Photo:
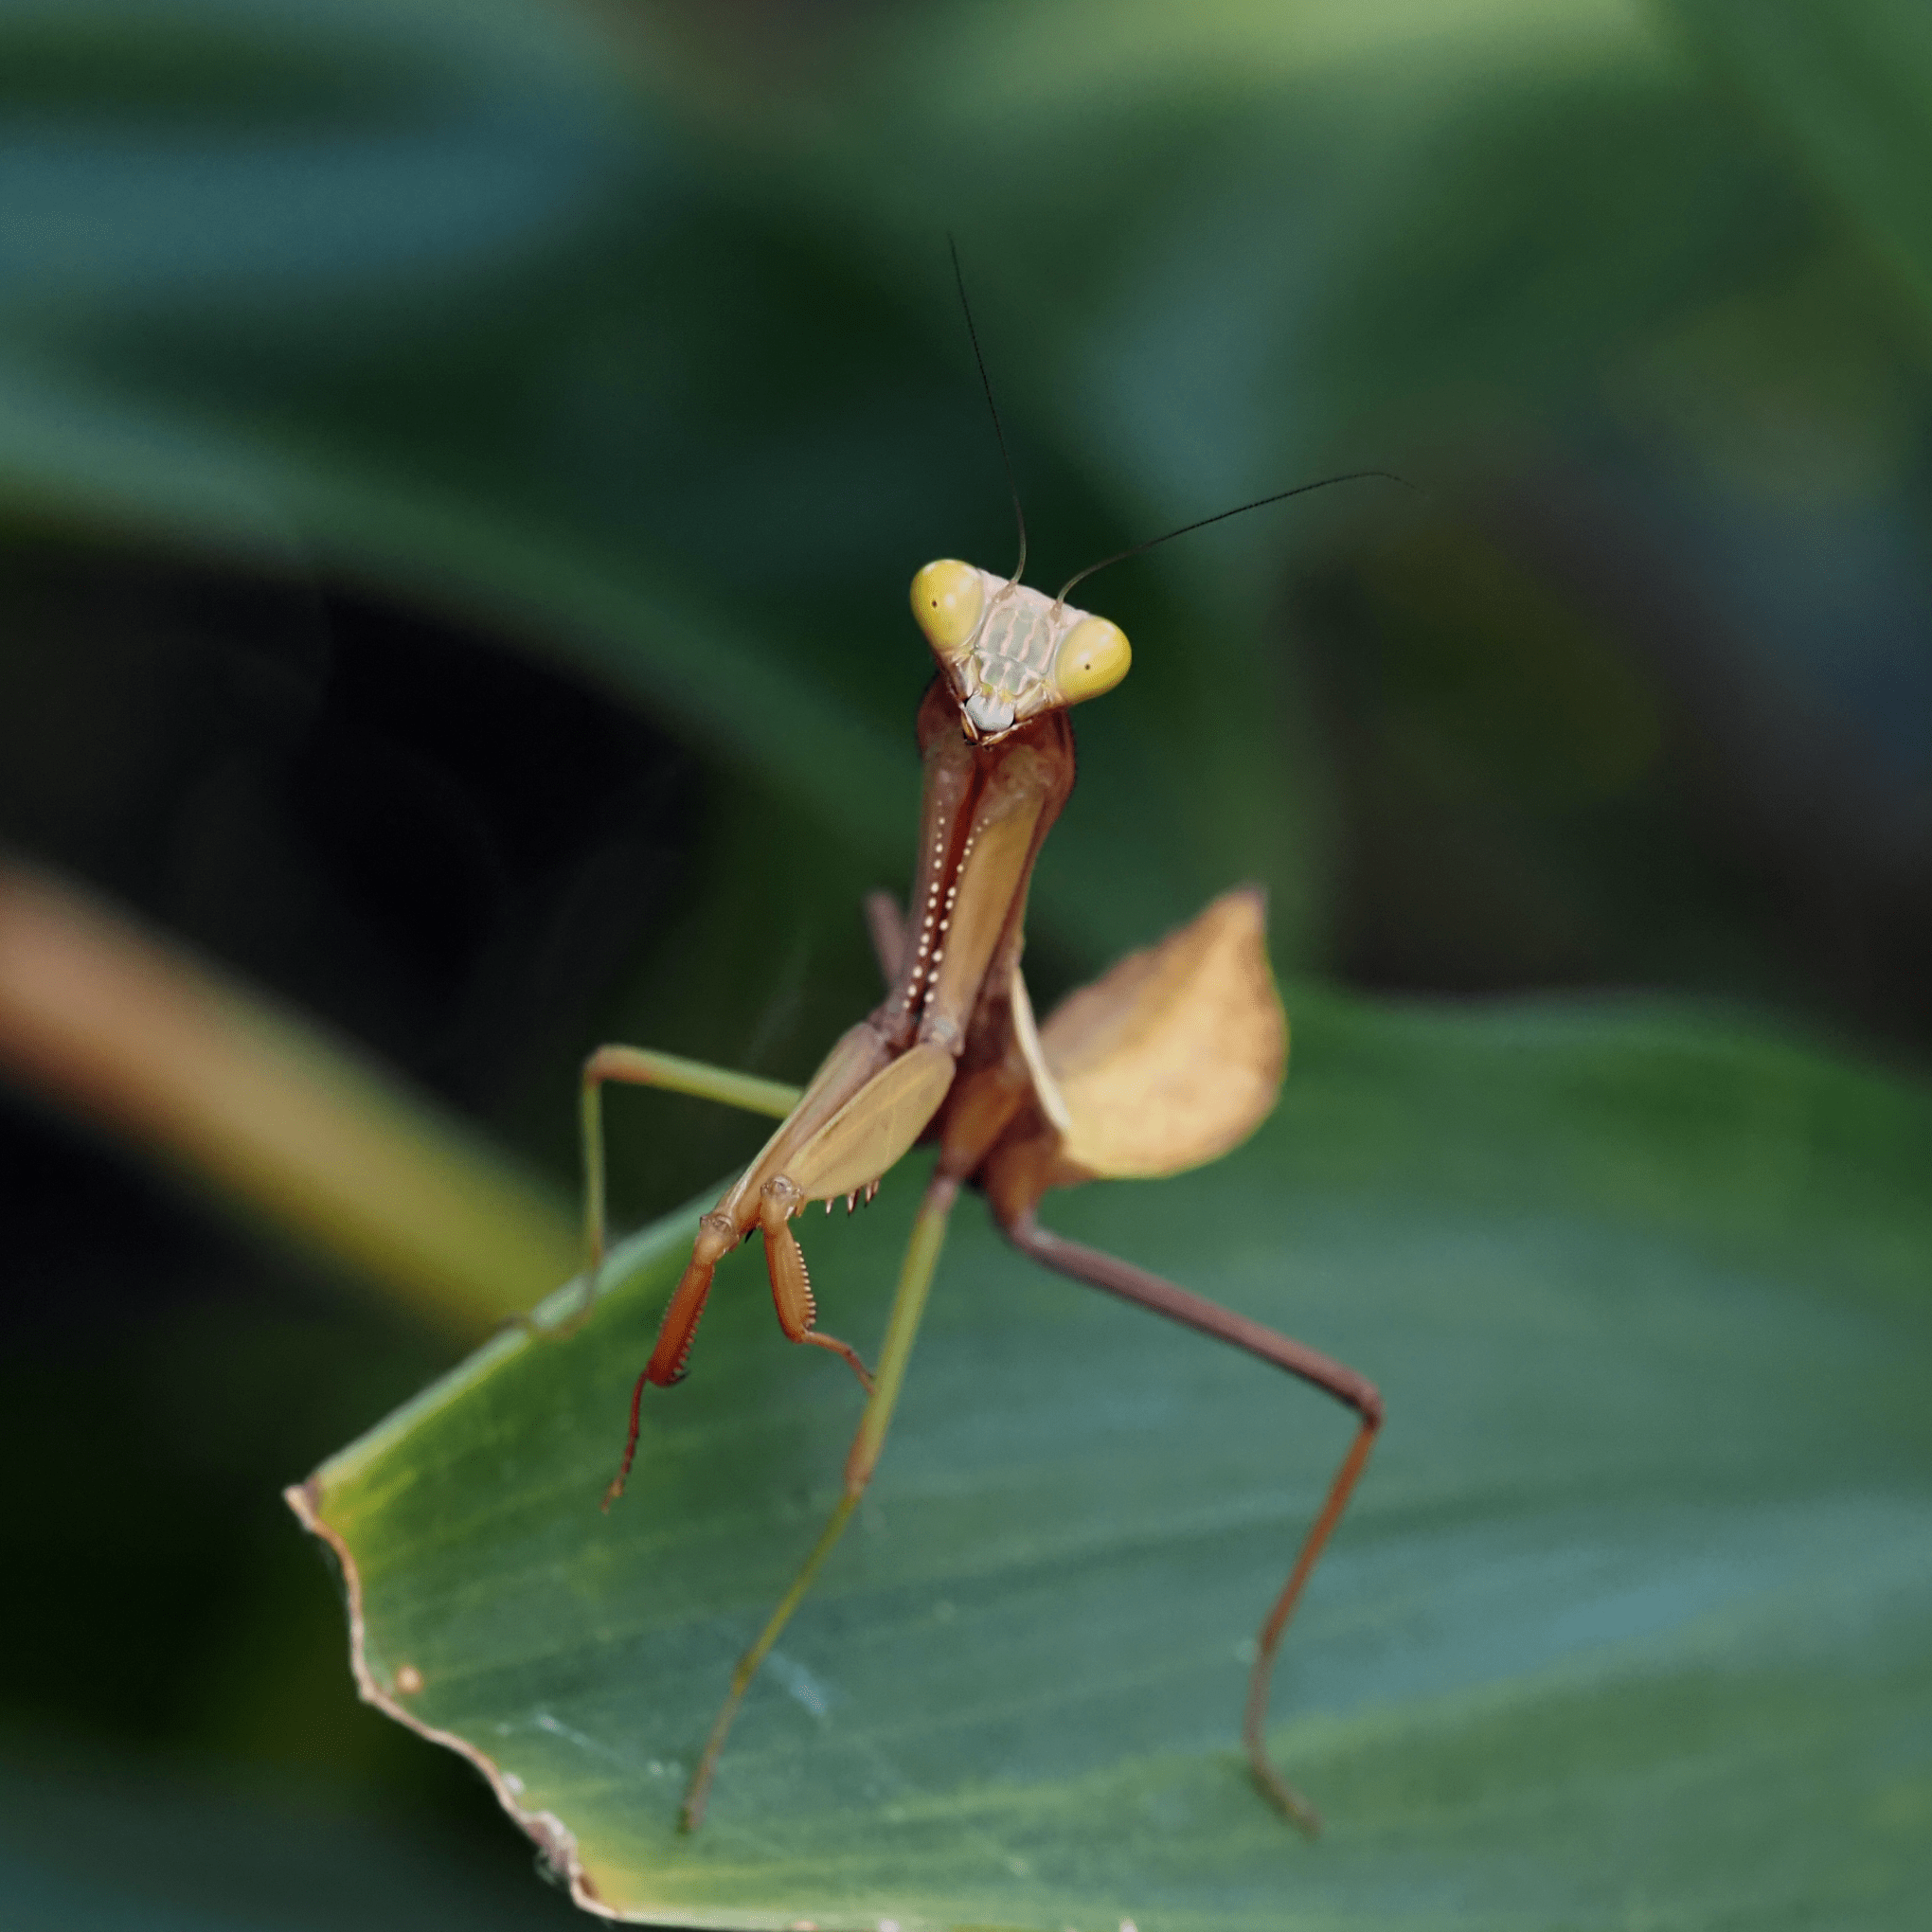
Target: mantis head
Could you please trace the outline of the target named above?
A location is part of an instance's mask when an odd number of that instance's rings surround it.
[[[951,686],[967,737],[979,742],[995,741],[1029,720],[1100,694],[1121,682],[1131,665],[1131,650],[1125,635],[1113,623],[1013,581],[954,559],[927,564],[913,580],[911,608]]]

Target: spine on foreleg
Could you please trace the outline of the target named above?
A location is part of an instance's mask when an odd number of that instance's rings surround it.
[[[790,1226],[790,1219],[799,1203],[797,1192],[781,1175],[766,1186],[760,1207],[760,1225],[764,1233],[767,1265],[776,1312],[783,1333],[794,1342],[804,1339],[815,1324],[815,1306],[803,1252]]]
[[[655,1386],[671,1386],[683,1379],[718,1261],[736,1244],[740,1236],[728,1217],[715,1212],[703,1217],[693,1253],[669,1306],[643,1378]]]

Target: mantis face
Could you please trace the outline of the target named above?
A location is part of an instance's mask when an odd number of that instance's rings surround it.
[[[1048,599],[1042,593],[954,559],[930,563],[913,580],[912,611],[950,683],[969,740],[994,741],[1029,720],[1103,693],[1122,681],[1131,664],[1131,648],[1123,633],[1110,621]]]

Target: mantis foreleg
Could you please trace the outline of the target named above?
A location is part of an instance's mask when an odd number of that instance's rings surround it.
[[[649,1383],[665,1387],[682,1379],[719,1261],[758,1225],[764,1228],[775,1306],[793,1339],[805,1339],[812,1311],[795,1248],[773,1231],[811,1201],[867,1195],[937,1117],[955,1080],[968,1028],[997,954],[1016,955],[1025,887],[1037,847],[1071,786],[1070,754],[1051,733],[1013,744],[982,782],[975,776],[970,747],[941,733],[931,760],[922,836],[921,921],[907,936],[898,977],[883,1005],[837,1042],[771,1140],[700,1224],[689,1263],[673,1295],[644,1375]]]
[[[602,1086],[612,1081],[676,1091],[783,1119],[797,1106],[800,1089],[672,1055],[623,1045],[605,1045],[589,1056],[582,1072],[581,1109],[585,1190],[586,1263],[581,1307],[546,1333],[554,1337],[572,1333],[586,1320],[593,1306],[605,1245],[605,1169],[601,1112]],[[832,1350],[849,1362],[864,1386],[869,1386],[869,1373],[850,1346],[813,1329],[814,1311],[796,1242],[781,1221],[766,1230],[767,1240],[777,1242],[796,1267],[773,1267],[774,1285],[787,1279],[792,1291],[788,1299],[781,1292],[778,1310],[787,1337]],[[618,1473],[605,1493],[605,1509],[621,1494],[635,1455],[647,1369],[634,1390],[627,1439]]]
[[[1024,1211],[1003,1221],[1003,1231],[1015,1246],[1042,1264],[1229,1343],[1308,1382],[1356,1411],[1359,1427],[1285,1583],[1260,1628],[1245,1708],[1242,1738],[1254,1778],[1264,1794],[1290,1821],[1312,1834],[1320,1829],[1319,1814],[1280,1774],[1267,1755],[1264,1729],[1272,1671],[1290,1618],[1364,1468],[1384,1417],[1377,1388],[1358,1373],[1306,1346],[1126,1262],[1052,1233]]]
[[[859,1504],[878,1460],[909,1360],[958,1187],[957,1181],[938,1173],[928,1185],[903,1261],[876,1374],[845,1467],[844,1493],[805,1562],[753,1645],[741,1658],[687,1792],[681,1814],[682,1828],[689,1833],[700,1825],[720,1754],[746,1690]]]

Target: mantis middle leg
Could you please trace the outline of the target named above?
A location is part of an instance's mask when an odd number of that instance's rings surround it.
[[[1011,1244],[1046,1266],[1235,1346],[1315,1386],[1357,1412],[1358,1431],[1333,1481],[1319,1513],[1304,1540],[1288,1579],[1261,1626],[1244,1710],[1243,1740],[1252,1774],[1264,1795],[1288,1819],[1312,1835],[1320,1830],[1319,1813],[1281,1775],[1268,1756],[1264,1733],[1271,1677],[1286,1626],[1365,1467],[1384,1417],[1380,1394],[1367,1379],[1318,1351],[1120,1260],[1065,1239],[1039,1225],[1029,1209],[1001,1223]]]
[[[718,1760],[746,1690],[859,1505],[877,1463],[905,1374],[959,1183],[940,1172],[928,1184],[903,1261],[876,1373],[844,1471],[844,1493],[796,1577],[758,1637],[739,1661],[680,1810],[682,1830],[692,1833],[702,1821]]]
[[[578,1306],[562,1320],[538,1331],[529,1315],[512,1317],[513,1324],[552,1340],[576,1334],[592,1314],[607,1242],[605,1161],[601,1109],[602,1085],[610,1082],[653,1086],[781,1118],[796,1105],[799,1089],[680,1057],[625,1045],[605,1045],[596,1049],[583,1064],[581,1084],[581,1111],[584,1193],[584,1265]]]
[[[789,1115],[799,1100],[801,1089],[675,1056],[624,1045],[604,1045],[590,1054],[582,1068],[581,1097],[583,1162],[586,1267],[593,1286],[606,1245],[605,1172],[601,1107],[603,1084],[614,1082],[658,1087],[780,1119]]]

